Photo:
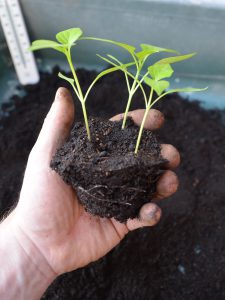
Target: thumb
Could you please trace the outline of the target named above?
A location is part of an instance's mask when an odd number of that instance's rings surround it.
[[[161,209],[154,203],[148,203],[144,205],[143,205],[141,209],[139,214],[139,218],[133,219],[129,219],[127,222],[127,227],[130,231],[143,227],[149,226],[153,226],[159,222],[161,215]]]
[[[41,130],[38,138],[31,152],[31,157],[38,159],[44,160],[48,163],[50,162],[57,149],[61,146],[68,136],[72,126],[74,119],[74,106],[72,97],[69,91],[65,88],[60,87],[56,93],[55,99],[46,117]]]

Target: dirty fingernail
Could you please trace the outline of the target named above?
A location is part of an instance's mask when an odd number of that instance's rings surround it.
[[[161,211],[159,207],[157,205],[153,210],[148,213],[148,219],[151,220],[155,220],[155,221],[159,220],[159,219],[161,215]]]
[[[147,203],[149,204],[144,205],[141,210],[140,212],[140,216],[142,220],[149,221],[155,221],[155,222],[159,220],[161,215],[161,210],[157,205],[152,203]]]
[[[61,87],[59,87],[56,93],[55,97],[55,101],[59,101],[63,96],[66,96],[67,90],[65,88]]]

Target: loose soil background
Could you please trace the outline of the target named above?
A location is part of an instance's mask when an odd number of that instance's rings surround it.
[[[79,270],[60,276],[45,293],[42,299],[87,299],[96,300],[171,299],[225,299],[225,146],[223,116],[219,111],[206,111],[200,108],[198,104],[184,100],[176,94],[161,102],[159,108],[165,113],[166,121],[164,128],[158,132],[160,140],[164,143],[171,143],[179,149],[182,157],[182,163],[177,172],[180,179],[180,187],[178,192],[172,197],[161,202],[163,213],[162,221],[156,227],[143,229],[130,233],[120,245],[99,261]],[[15,204],[17,200],[28,155],[36,139],[42,123],[54,97],[57,87],[67,85],[57,77],[58,69],[54,68],[53,74],[42,73],[41,80],[38,85],[25,87],[27,94],[23,99],[15,95],[8,104],[3,105],[0,120],[0,208],[1,216]],[[90,95],[88,106],[89,115],[110,117],[115,114],[124,110],[126,91],[122,74],[115,73],[100,81]],[[86,87],[96,73],[80,70],[79,75],[82,86]],[[138,93],[133,101],[133,109],[144,106]],[[76,105],[76,118],[81,119],[80,105]]]

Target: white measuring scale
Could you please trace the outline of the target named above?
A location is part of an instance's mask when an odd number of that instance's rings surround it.
[[[12,59],[19,81],[23,85],[30,84],[34,84],[38,82],[40,78],[38,70],[35,61],[33,53],[28,50],[30,43],[28,35],[23,17],[18,0],[0,0],[0,18],[3,30],[10,52]]]

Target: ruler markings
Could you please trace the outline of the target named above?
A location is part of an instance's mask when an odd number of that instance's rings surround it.
[[[24,56],[23,51],[21,48],[20,42],[16,32],[14,21],[12,17],[11,12],[9,8],[7,0],[6,0],[5,5],[6,5],[6,9],[9,19],[11,23],[12,31],[17,45],[19,53],[21,57],[22,61],[24,67],[26,68],[26,65]]]

